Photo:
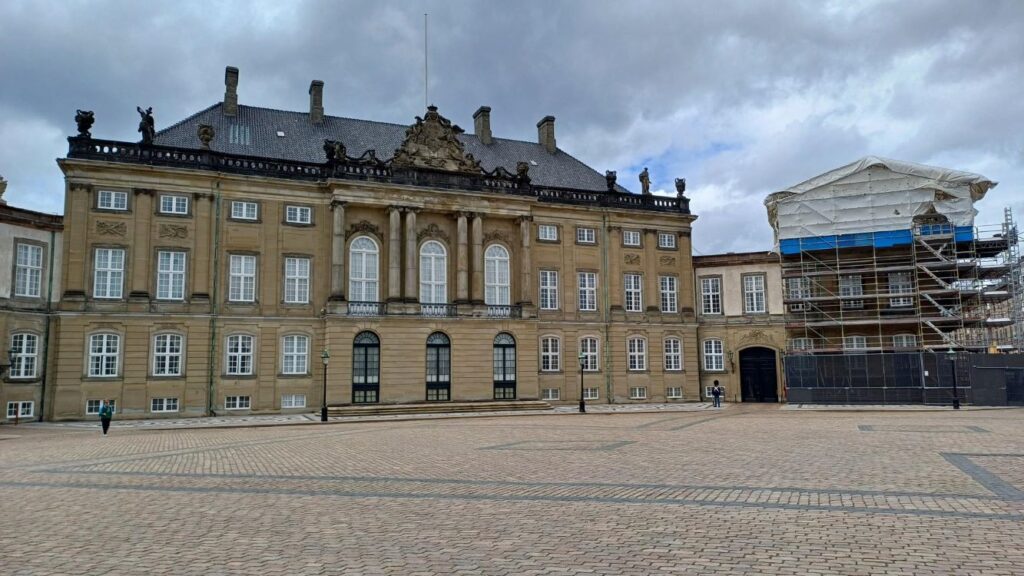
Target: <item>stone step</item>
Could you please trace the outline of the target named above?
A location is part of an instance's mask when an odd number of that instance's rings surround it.
[[[402,414],[435,413],[455,413],[478,412],[534,410],[551,410],[552,406],[546,402],[538,400],[521,400],[519,401],[444,402],[397,404],[338,405],[328,407],[328,414],[335,417],[348,416]]]

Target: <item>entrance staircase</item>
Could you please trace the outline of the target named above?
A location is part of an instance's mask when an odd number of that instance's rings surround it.
[[[328,415],[334,417],[377,415],[430,414],[439,413],[464,413],[551,410],[552,406],[548,402],[537,400],[511,400],[509,401],[449,402],[398,404],[337,405],[328,407]]]

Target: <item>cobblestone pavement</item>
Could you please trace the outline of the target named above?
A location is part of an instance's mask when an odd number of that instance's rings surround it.
[[[116,429],[106,438],[93,429],[33,426],[6,428],[0,441],[0,498],[7,510],[0,528],[0,574],[394,574],[398,575],[459,574],[1024,574],[1024,410],[940,412],[805,412],[736,404],[724,410],[651,413],[523,415],[518,417],[352,423],[348,425],[169,430]]]

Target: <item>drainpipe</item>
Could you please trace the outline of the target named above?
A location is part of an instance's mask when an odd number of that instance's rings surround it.
[[[46,321],[44,331],[44,348],[41,366],[42,372],[38,421],[44,421],[44,416],[46,393],[46,383],[49,376],[48,365],[48,361],[50,346],[49,340],[51,331],[52,313],[52,295],[53,287],[55,231],[51,230],[50,233],[49,252],[48,275],[48,287],[45,307]]]
[[[609,275],[609,248],[608,221],[607,210],[602,215],[601,239],[602,265],[605,279],[602,283],[603,288],[602,293],[603,307],[604,336],[603,340],[604,346],[605,381],[606,393],[609,405],[615,402],[613,391],[613,379],[612,375],[614,364],[613,357],[611,353],[610,330],[610,291],[611,279]]]
[[[214,235],[213,288],[211,297],[211,312],[209,324],[210,339],[209,343],[208,370],[207,415],[214,416],[215,363],[217,356],[217,322],[219,298],[219,274],[220,270],[219,261],[220,252],[219,247],[219,242],[221,227],[221,209],[222,205],[219,180],[214,184]]]

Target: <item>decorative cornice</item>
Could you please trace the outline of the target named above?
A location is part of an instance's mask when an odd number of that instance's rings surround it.
[[[333,211],[335,208],[340,207],[344,207],[348,202],[343,200],[333,199],[332,199],[330,203],[330,209]]]
[[[385,211],[388,216],[394,212],[398,212],[400,213],[403,209],[403,207],[399,205],[390,205],[386,207]]]
[[[516,218],[515,221],[516,224],[521,224],[524,222],[532,222],[534,219],[532,215],[521,215]]]

